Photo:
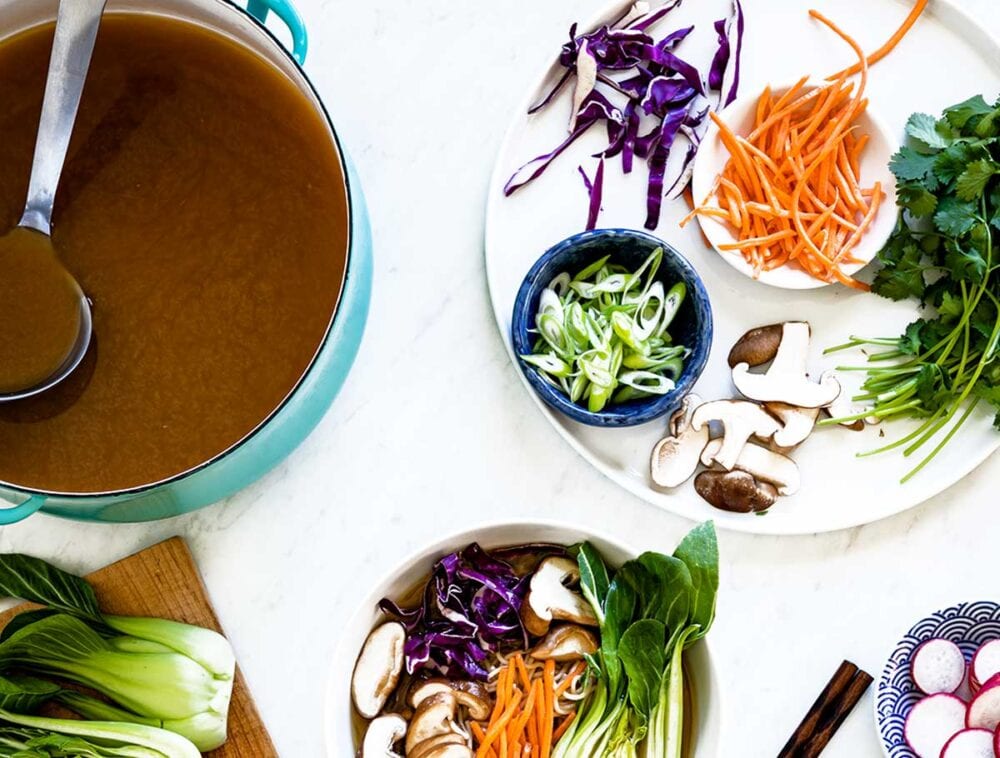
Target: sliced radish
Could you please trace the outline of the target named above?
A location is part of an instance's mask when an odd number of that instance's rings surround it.
[[[907,743],[919,758],[940,758],[941,752],[948,741],[957,733],[965,729],[966,705],[958,698],[953,695],[941,693],[926,697],[914,705],[906,719],[904,727],[904,736]]]
[[[993,732],[985,729],[966,729],[954,735],[946,744],[940,755],[940,758],[995,758],[994,746],[995,736]]]
[[[977,690],[976,694],[984,690],[1000,685],[1000,672],[987,680],[983,685],[977,686]]]
[[[995,734],[994,741],[994,751],[997,756],[1000,756],[1000,729],[999,727]]]
[[[995,675],[1000,674],[1000,640],[993,640],[982,645],[973,656],[970,668],[970,683],[974,692],[978,691],[982,685]]]
[[[980,690],[968,706],[966,721],[966,726],[970,728],[981,728],[995,731],[1000,723],[1000,675],[991,678]]]
[[[916,686],[927,695],[941,693],[956,693],[966,675],[966,663],[963,653],[955,643],[941,638],[934,638],[924,642],[913,652],[910,665],[912,678]]]

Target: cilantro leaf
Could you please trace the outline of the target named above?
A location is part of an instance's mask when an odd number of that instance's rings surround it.
[[[933,169],[935,176],[943,183],[948,183],[956,180],[966,169],[967,165],[978,158],[990,158],[989,153],[985,148],[965,142],[957,142],[936,154]]]
[[[904,146],[893,156],[890,162],[890,169],[899,180],[908,181],[922,181],[929,174],[933,175],[936,162],[936,156],[917,152],[913,147]]]
[[[971,119],[989,114],[994,109],[985,100],[982,95],[976,95],[962,102],[948,108],[944,112],[945,118],[951,126],[957,129],[963,129]]]
[[[899,348],[903,353],[910,355],[916,355],[920,353],[922,349],[921,328],[925,322],[922,320],[917,320],[908,325],[900,339]]]
[[[964,246],[953,240],[949,240],[946,245],[945,263],[953,278],[973,282],[981,282],[986,273],[987,265],[980,250],[971,245]]]
[[[989,180],[1000,170],[1000,165],[991,159],[980,159],[969,164],[956,181],[956,195],[963,200],[974,200],[979,198],[983,193]]]
[[[985,139],[995,137],[1000,133],[1000,129],[998,129],[997,121],[1000,116],[1000,112],[994,110],[979,119],[974,128],[974,133],[978,136]]]
[[[951,142],[947,122],[938,122],[933,116],[923,113],[914,113],[908,120],[906,126],[906,132],[909,136],[928,149],[933,150],[946,148]]]
[[[934,224],[942,232],[951,236],[958,237],[970,231],[978,220],[976,203],[965,201],[949,195],[940,199],[937,205],[937,210],[934,216]]]
[[[943,291],[941,300],[937,307],[938,314],[944,321],[953,321],[959,319],[964,312],[964,303],[961,297],[956,295],[949,291]]]
[[[923,252],[916,244],[909,242],[902,244],[893,241],[878,256],[885,265],[877,274],[872,284],[872,290],[881,296],[894,300],[899,300],[915,297],[922,298],[925,291],[924,268],[922,264]]]
[[[943,405],[949,395],[941,368],[936,363],[923,363],[916,377],[916,394],[927,410],[935,410]]]
[[[993,209],[988,222],[996,229],[1000,229],[1000,184],[994,186],[990,192],[988,207]]]
[[[976,396],[995,404],[1000,404],[1000,386],[992,385],[994,386],[979,384],[974,388],[973,392]]]
[[[916,218],[930,216],[936,209],[938,201],[936,196],[918,183],[909,182],[898,184],[897,189],[897,204],[906,209]]]
[[[985,339],[990,339],[993,329],[999,316],[996,309],[991,303],[985,302],[981,302],[972,313],[970,320],[971,327]]]

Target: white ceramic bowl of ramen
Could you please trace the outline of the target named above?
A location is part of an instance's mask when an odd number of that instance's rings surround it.
[[[398,601],[411,594],[415,588],[430,575],[433,565],[441,558],[474,542],[487,550],[529,543],[551,543],[568,546],[587,540],[598,550],[609,566],[615,567],[636,556],[638,551],[582,528],[567,524],[547,521],[485,525],[449,536],[407,558],[374,586],[345,626],[337,644],[328,681],[324,713],[327,756],[342,758],[355,755],[361,743],[364,722],[356,715],[351,698],[351,680],[356,660],[369,633],[387,617],[378,608],[379,601],[386,597]],[[685,668],[691,688],[690,727],[693,737],[689,758],[718,758],[721,727],[721,692],[708,640],[702,640],[685,653]],[[660,552],[671,553],[676,545],[663,545]]]

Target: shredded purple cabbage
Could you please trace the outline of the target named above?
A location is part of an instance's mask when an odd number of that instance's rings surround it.
[[[737,95],[744,19],[740,0],[733,0],[732,15],[715,23],[719,43],[705,80],[694,65],[678,55],[677,49],[695,27],[677,29],[657,40],[648,31],[671,11],[682,4],[682,0],[669,0],[657,9],[639,14],[635,6],[616,22],[602,26],[589,33],[578,34],[576,23],[570,29],[570,39],[561,49],[559,63],[567,70],[528,113],[533,113],[547,106],[576,74],[582,54],[587,58],[578,68],[588,75],[578,78],[573,104],[579,103],[566,139],[550,152],[536,157],[516,170],[503,189],[507,196],[539,177],[553,161],[594,125],[603,122],[608,137],[607,146],[594,156],[601,158],[621,157],[622,173],[631,173],[636,158],[647,161],[648,171],[646,228],[657,228],[663,200],[679,196],[690,181],[695,155],[708,123],[708,92],[718,92],[721,106],[729,104]],[[590,198],[587,228],[593,228],[600,208],[603,161],[599,168],[601,182],[584,177]],[[671,161],[672,149],[681,143],[685,152]]]
[[[404,652],[407,672],[411,674],[423,671],[450,677],[486,681],[488,672],[484,664],[490,653],[528,646],[528,637],[520,619],[520,608],[527,591],[529,576],[519,576],[510,564],[473,543],[461,551],[446,556],[435,564],[425,587],[422,603],[414,608],[404,608],[387,598],[381,600],[379,606],[385,613],[401,622],[407,630]]]
[[[739,81],[744,25],[744,16],[740,0],[733,0],[733,10],[728,18],[715,21],[714,25],[718,38],[718,48],[710,67],[708,82],[711,90],[720,92],[720,107],[728,106],[737,96]],[[726,74],[731,71],[732,78],[727,92],[723,94]],[[736,47],[735,58],[732,57],[732,49],[734,42]],[[730,68],[731,60],[734,65]],[[734,34],[734,24],[736,29]]]
[[[588,177],[583,167],[579,165],[578,170],[582,178],[589,197],[589,206],[586,230],[592,230],[596,228],[597,222],[601,208],[603,192],[603,187],[604,167],[605,161],[603,157],[600,157],[593,180]]]

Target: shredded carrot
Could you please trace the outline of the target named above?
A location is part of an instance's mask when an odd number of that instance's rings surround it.
[[[505,755],[508,749],[506,728],[520,703],[522,695],[520,691],[516,691],[511,700],[498,718],[488,729],[478,749],[477,758],[483,758],[495,740],[499,741],[501,757]]]
[[[858,42],[815,9],[809,15],[827,27],[853,50],[858,63],[827,78],[824,84],[809,89],[805,77],[779,96],[766,89],[759,95],[753,115],[753,126],[748,135],[740,137],[715,113],[710,114],[719,131],[720,140],[730,156],[707,198],[682,221],[686,224],[694,215],[710,218],[733,229],[735,242],[718,246],[723,251],[738,251],[757,275],[787,265],[796,266],[815,278],[867,290],[867,286],[845,273],[842,267],[862,263],[852,252],[870,228],[883,196],[880,186],[862,187],[860,160],[869,138],[859,132],[857,121],[867,108],[866,89],[869,65],[881,59],[896,45],[923,10],[927,0],[918,0],[906,22],[883,47],[866,57]],[[856,83],[850,78],[860,73]]]
[[[907,33],[927,6],[929,0],[917,0],[903,23],[889,39],[889,40],[864,60],[865,65],[870,66],[882,59],[891,52]],[[845,74],[849,76],[860,71],[862,64],[859,62],[828,78],[836,78]]]
[[[527,690],[531,688],[531,681],[522,657],[519,652],[512,657],[512,661],[520,679],[520,681],[524,689]]]
[[[553,660],[549,659],[545,661],[543,672],[543,684],[545,723],[544,733],[541,737],[541,758],[550,758],[554,727],[554,693],[555,689],[554,680],[555,665]]]
[[[559,726],[555,731],[552,738],[557,741],[562,737],[576,716],[576,712],[573,712],[563,719]]]
[[[476,758],[550,758],[553,746],[564,733],[576,712],[571,710],[567,716],[556,716],[556,703],[561,702],[563,706],[559,713],[566,713],[566,704],[572,705],[572,701],[561,700],[586,670],[586,662],[580,661],[570,669],[557,685],[555,681],[555,661],[547,660],[541,668],[527,665],[522,655],[515,653],[497,675],[494,706],[488,723],[470,722],[469,727],[476,750]],[[557,727],[557,718],[561,720]]]

